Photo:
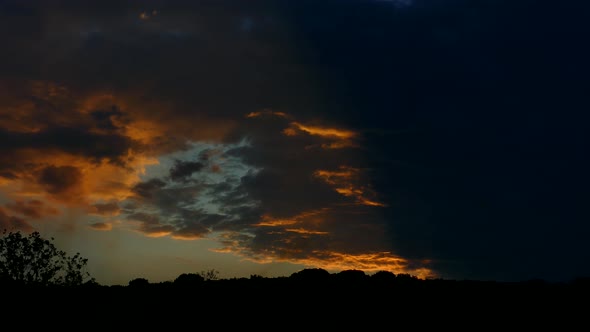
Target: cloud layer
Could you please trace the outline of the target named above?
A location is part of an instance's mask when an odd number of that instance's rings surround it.
[[[221,245],[214,249],[260,263],[287,262],[337,270],[351,268],[454,278],[517,280],[532,278],[565,279],[590,273],[581,263],[589,258],[586,200],[589,188],[587,119],[588,51],[583,42],[589,28],[583,15],[588,4],[567,5],[544,0],[477,2],[462,0],[369,1],[286,1],[142,2],[108,1],[82,5],[74,0],[57,3],[12,1],[0,2],[0,32],[5,48],[0,57],[0,228],[29,230],[68,219],[74,210],[84,216],[77,224],[106,234],[118,230],[181,240],[215,239]]]

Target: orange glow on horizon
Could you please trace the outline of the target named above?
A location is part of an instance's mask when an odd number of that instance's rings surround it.
[[[430,269],[424,266],[411,268],[408,260],[392,254],[389,252],[378,252],[359,254],[351,254],[333,251],[311,251],[305,258],[301,249],[283,250],[280,253],[275,250],[271,250],[260,252],[255,255],[249,254],[245,254],[247,248],[225,247],[213,250],[215,252],[226,253],[230,253],[241,256],[246,260],[262,264],[268,264],[272,263],[283,262],[311,267],[324,269],[330,271],[361,270],[367,273],[382,271],[388,271],[397,274],[409,274],[417,277],[421,279],[431,278],[435,278],[436,274]],[[423,265],[429,262],[422,261]]]

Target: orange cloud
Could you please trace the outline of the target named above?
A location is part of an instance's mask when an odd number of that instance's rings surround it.
[[[362,223],[358,219],[358,206],[327,208],[303,212],[290,218],[274,218],[265,214],[255,226],[259,228],[248,237],[240,233],[228,232],[220,235],[219,240],[225,246],[213,250],[217,252],[231,253],[261,264],[277,262],[286,262],[337,271],[352,269],[362,270],[366,272],[389,271],[397,274],[406,273],[422,278],[433,277],[434,273],[428,266],[429,262],[425,261],[414,262],[389,252],[376,249],[380,247],[379,240],[383,232],[378,225]],[[338,170],[342,175],[353,176],[355,172],[349,169]],[[262,242],[253,247],[251,243],[257,241],[259,236]],[[370,212],[370,206],[364,209]],[[368,242],[362,243],[366,238]]]
[[[246,116],[248,118],[253,118],[260,117],[266,115],[281,117],[286,118],[289,116],[284,112],[268,110],[263,110],[261,111],[257,111],[248,113]]]
[[[215,119],[196,112],[176,117],[169,116],[179,111],[172,101],[147,100],[141,89],[115,94],[110,91],[83,92],[51,82],[36,81],[24,85],[35,100],[18,98],[16,93],[0,94],[9,98],[0,101],[0,129],[25,142],[12,148],[0,159],[1,165],[11,165],[5,161],[15,161],[12,167],[0,168],[0,191],[12,202],[5,206],[12,216],[0,209],[0,224],[23,228],[30,227],[21,216],[33,219],[48,216],[71,208],[84,211],[100,220],[87,226],[98,231],[109,231],[114,227],[107,217],[119,215],[124,202],[138,194],[133,189],[145,180],[148,167],[165,161],[161,156],[185,150],[191,142],[221,141],[241,120]],[[409,270],[409,263],[389,253],[365,254],[374,251],[362,248],[346,255],[350,239],[339,230],[343,227],[361,235],[368,227],[352,211],[338,212],[334,202],[328,202],[324,208],[299,212],[292,216],[279,218],[266,214],[257,223],[249,224],[235,233],[225,230],[218,236],[224,247],[215,251],[235,253],[259,262],[282,261],[334,269],[393,270],[398,273]],[[327,150],[357,146],[358,133],[347,129],[294,122],[287,113],[269,110],[248,113],[245,118],[273,117],[273,125],[285,126],[282,139],[288,142],[296,141],[289,137],[302,136],[302,142],[310,142]],[[317,169],[312,175],[331,186],[340,196],[333,194],[338,203],[349,196],[353,201],[350,206],[356,209],[384,205],[376,199],[361,169],[344,166],[334,170]],[[170,217],[147,209],[145,215],[125,220],[126,226],[137,223],[135,231],[149,237],[169,237],[179,240],[195,240],[209,235],[210,229],[174,225]],[[212,177],[235,169],[212,157],[223,152],[212,150],[198,157],[215,160],[208,167]],[[314,167],[305,172],[307,180]],[[250,231],[259,236],[252,241]]]
[[[296,136],[302,134],[306,134],[319,137],[328,142],[321,143],[321,147],[327,149],[336,149],[358,147],[358,144],[354,141],[358,135],[356,132],[345,129],[307,125],[297,122],[291,122],[290,127],[283,129],[283,134],[287,136]]]
[[[334,128],[306,125],[296,122],[292,122],[291,126],[301,131],[303,131],[309,134],[314,135],[325,137],[331,137],[339,139],[349,139],[354,138],[357,134],[354,132],[349,130]]]
[[[216,252],[237,254],[243,257],[247,260],[262,264],[266,264],[280,262],[285,262],[302,265],[315,268],[320,268],[331,271],[356,270],[361,270],[368,273],[382,271],[389,271],[396,274],[406,273],[423,279],[436,277],[435,272],[426,266],[429,263],[424,261],[418,262],[413,262],[388,252],[377,251],[357,254],[331,250],[318,250],[306,251],[302,248],[295,246],[282,248],[279,250],[272,248],[254,253],[246,246],[240,245],[240,241],[230,240],[234,245],[211,250]],[[224,236],[226,240],[233,239],[229,233]],[[291,241],[285,241],[287,245]]]
[[[170,235],[173,232],[171,231],[142,231],[141,233],[148,237],[156,238],[163,237]]]
[[[204,237],[203,235],[193,234],[194,235],[186,234],[172,234],[171,237],[172,239],[179,240],[191,241],[194,240],[203,239]]]
[[[69,87],[48,81],[30,81],[0,80],[0,131],[10,138],[12,143],[3,148],[3,154],[0,158],[0,190],[12,203],[7,207],[13,212],[32,219],[58,214],[62,210],[72,208],[84,210],[88,213],[106,217],[116,215],[118,210],[117,204],[133,194],[132,189],[145,173],[147,166],[157,164],[160,154],[178,151],[190,140],[220,140],[233,125],[231,121],[215,120],[199,114],[199,121],[189,121],[185,118],[169,117],[176,107],[173,103],[153,101],[146,102],[141,89],[114,94],[110,91],[81,91],[75,87]],[[34,206],[27,203],[36,201],[43,204],[43,210],[33,210]]]
[[[375,194],[367,185],[363,184],[361,170],[356,168],[346,166],[342,166],[337,170],[333,171],[323,170],[318,170],[314,172],[314,176],[324,181],[334,187],[334,190],[343,196],[355,198],[358,204],[370,206],[383,207],[387,205],[374,199]]]
[[[269,215],[263,215],[258,223],[254,224],[254,226],[262,227],[266,226],[267,227],[274,227],[279,226],[292,225],[298,223],[298,221],[294,219],[274,219]]]
[[[258,223],[252,225],[258,227],[278,227],[298,225],[307,225],[306,227],[310,228],[311,227],[316,228],[321,225],[324,219],[323,215],[330,212],[330,208],[325,208],[321,209],[308,211],[303,211],[296,215],[290,218],[274,218],[267,214],[263,215]],[[322,232],[310,231],[309,229],[304,232],[311,233],[322,234],[326,232]],[[302,228],[298,228],[301,233]]]
[[[302,228],[286,228],[285,231],[290,232],[302,234],[308,234],[321,235],[325,235],[329,234],[328,232],[324,231],[314,231]]]

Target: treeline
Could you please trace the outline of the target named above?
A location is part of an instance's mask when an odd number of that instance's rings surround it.
[[[361,328],[366,324],[379,326],[416,316],[427,321],[417,321],[412,324],[435,323],[450,326],[469,325],[471,321],[493,325],[516,321],[528,326],[537,325],[548,319],[564,324],[563,317],[567,317],[572,322],[586,317],[590,292],[590,278],[579,278],[569,282],[553,283],[540,280],[509,282],[466,280],[422,279],[408,274],[397,274],[386,271],[369,274],[359,270],[347,270],[332,274],[325,270],[312,268],[302,270],[285,277],[265,277],[257,275],[239,278],[219,278],[216,270],[197,273],[183,273],[173,280],[161,282],[151,282],[144,278],[134,278],[125,285],[102,285],[94,281],[75,286],[19,286],[4,284],[0,286],[0,293],[5,304],[9,304],[9,311],[15,312],[23,308],[45,315],[57,315],[62,312],[101,313],[104,309],[106,317],[101,317],[103,322],[139,323],[151,328],[150,320],[169,319],[174,323],[182,325],[183,320],[215,318],[221,326],[239,326],[242,320],[247,324],[275,324],[281,318],[281,324],[296,324],[305,328],[319,324],[328,329],[336,325],[346,329],[349,323]]]
[[[590,287],[590,277],[576,278],[567,282],[550,282],[540,279],[535,279],[516,282],[485,281],[477,280],[457,280],[437,278],[433,279],[421,279],[413,275],[405,273],[395,273],[388,271],[380,271],[373,274],[368,274],[361,270],[350,269],[335,273],[331,273],[324,269],[318,268],[306,268],[289,276],[277,277],[265,277],[258,275],[252,275],[248,277],[221,279],[217,270],[211,270],[194,273],[183,273],[173,280],[153,283],[144,278],[131,279],[127,285],[104,286],[112,288],[153,289],[203,287],[235,287],[258,286],[279,287],[286,286],[293,287],[297,286],[314,287],[377,287],[385,289],[392,288],[461,288],[520,289],[561,289],[586,288]]]
[[[124,289],[139,290],[210,289],[220,290],[225,288],[234,290],[253,288],[260,289],[266,287],[270,289],[286,288],[303,289],[339,289],[343,287],[350,289],[377,289],[381,291],[394,290],[399,293],[408,290],[450,290],[454,291],[467,290],[485,290],[502,291],[527,290],[546,291],[590,290],[590,277],[575,278],[566,282],[551,282],[540,279],[534,279],[515,282],[510,282],[475,280],[458,280],[438,278],[422,279],[410,274],[384,271],[368,274],[361,270],[350,269],[332,273],[320,268],[306,268],[289,276],[273,277],[266,277],[254,274],[248,277],[220,278],[219,271],[214,269],[191,273],[182,273],[173,280],[156,282],[151,282],[147,279],[142,277],[131,279],[126,285],[105,285],[98,283],[93,277],[84,283],[73,285],[62,284],[58,285],[47,285],[29,284],[0,279],[0,288],[46,288],[63,289],[67,288],[86,289],[108,289],[117,290]]]
[[[586,317],[589,308],[590,278],[586,277],[558,283],[536,280],[509,282],[466,280],[421,279],[409,274],[380,271],[370,275],[360,270],[345,270],[334,274],[319,268],[304,269],[285,277],[265,277],[258,275],[239,278],[220,278],[217,270],[181,274],[173,280],[153,283],[144,278],[131,279],[126,285],[101,285],[85,269],[87,260],[78,254],[69,256],[35,232],[27,235],[11,231],[0,238],[0,304],[5,318],[23,314],[59,317],[65,313],[76,312],[88,317],[95,315],[104,321],[130,321],[136,324],[139,316],[143,322],[165,318],[188,319],[198,314],[202,318],[219,317],[220,312],[235,315],[246,313],[266,317],[272,314],[290,323],[305,316],[324,320],[327,328],[333,328],[336,319],[331,316],[336,312],[341,319],[371,319],[383,321],[405,318],[400,313],[420,313],[424,315],[445,312],[453,317],[457,315],[483,318],[487,320],[517,316],[522,318],[524,312],[530,313],[527,319],[556,317],[557,313],[567,313],[567,317]]]

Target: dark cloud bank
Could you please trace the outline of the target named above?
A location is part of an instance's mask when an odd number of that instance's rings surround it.
[[[237,186],[205,188],[189,179],[209,164],[203,159],[176,161],[167,178],[143,182],[134,187],[140,201],[172,209],[181,228],[160,223],[159,216],[128,208],[146,233],[171,232],[191,237],[208,233],[211,225],[221,228],[230,227],[224,216],[209,212],[190,216],[196,209],[179,208],[178,199],[188,199],[205,189],[225,194],[222,208],[233,207],[244,223],[255,222],[266,211],[276,216],[293,216],[297,211],[322,207],[318,202],[342,200],[323,183],[306,180],[313,186],[304,188],[294,182],[318,168],[334,169],[344,162],[367,171],[368,181],[384,205],[369,216],[386,226],[391,251],[413,261],[429,260],[433,269],[444,278],[514,280],[537,278],[561,280],[590,274],[590,255],[589,170],[588,60],[589,5],[579,1],[518,1],[424,0],[401,6],[392,1],[284,1],[152,2],[137,6],[108,1],[86,6],[64,1],[64,12],[76,14],[60,24],[43,21],[43,8],[28,2],[0,1],[2,36],[13,46],[0,56],[0,69],[9,77],[53,80],[87,89],[107,86],[121,90],[141,81],[151,98],[174,101],[174,116],[198,123],[197,113],[230,119],[264,108],[281,110],[307,121],[323,120],[360,133],[358,150],[332,151],[328,158],[289,155],[291,141],[246,124],[230,133],[225,143],[235,143],[249,132],[261,148],[226,151],[251,165],[266,167],[264,171],[243,178]],[[111,114],[93,113],[100,132],[57,127],[26,134],[0,130],[0,147],[8,152],[23,145],[60,147],[73,153],[117,158],[133,142],[112,132]],[[39,174],[39,182],[56,193],[69,186],[63,175],[76,169],[47,167]],[[44,32],[48,24],[54,29],[75,32],[75,38],[54,40]],[[114,150],[82,149],[76,141],[105,142]],[[0,210],[0,224],[26,223]],[[139,11],[157,7],[160,14],[138,18]],[[189,184],[181,188],[167,188],[164,180]],[[118,26],[127,16],[136,18],[135,25]],[[252,206],[250,199],[264,203],[264,212]],[[5,174],[12,174],[7,161],[0,169]],[[294,188],[277,196],[277,188]],[[312,140],[295,144],[312,145],[320,142]],[[310,150],[304,156],[326,152]],[[46,56],[41,50],[54,49]],[[46,10],[62,10],[58,5]],[[187,219],[201,221],[183,224]]]

